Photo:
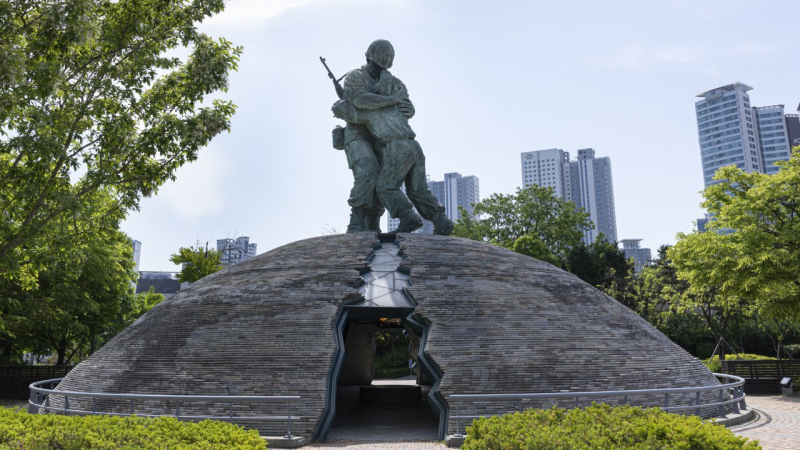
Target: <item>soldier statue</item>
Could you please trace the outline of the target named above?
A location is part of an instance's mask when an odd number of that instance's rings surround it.
[[[343,131],[344,148],[355,180],[349,201],[352,211],[348,232],[379,231],[378,221],[385,207],[392,217],[401,219],[397,232],[411,232],[423,226],[421,217],[433,222],[435,234],[448,235],[452,232],[454,224],[444,213],[445,209],[427,187],[424,153],[407,121],[415,112],[404,84],[390,72],[394,57],[394,49],[387,40],[375,40],[366,51],[367,64],[346,74],[340,99],[332,108],[334,115],[347,123]],[[406,195],[400,189],[405,182]]]

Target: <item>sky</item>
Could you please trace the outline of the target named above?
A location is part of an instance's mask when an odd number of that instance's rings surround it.
[[[426,155],[426,168],[432,180],[442,180],[445,173],[456,172],[479,177],[481,199],[494,193],[511,194],[521,185],[520,152],[560,147],[575,157],[579,148],[592,148],[611,159],[618,239],[638,238],[654,252],[660,245],[675,243],[677,233],[690,233],[703,212],[700,206],[703,183],[694,107],[696,94],[740,80],[754,88],[749,95],[754,106],[785,104],[787,113],[796,113],[800,98],[800,3],[796,0],[725,1],[709,0],[592,1],[308,0],[230,0],[224,12],[199,25],[211,37],[223,37],[245,48],[237,71],[230,76],[230,90],[214,97],[232,100],[238,107],[229,133],[220,134],[155,195],[144,199],[122,224],[122,230],[142,244],[140,271],[180,271],[168,258],[180,248],[230,237],[249,236],[261,253],[295,241],[346,230],[350,212],[347,200],[353,182],[344,153],[331,147],[331,130],[341,122],[329,112],[337,96],[318,57],[323,56],[337,77],[364,64],[364,51],[374,39],[389,39],[397,51],[392,72],[406,84],[417,113],[410,123]]]

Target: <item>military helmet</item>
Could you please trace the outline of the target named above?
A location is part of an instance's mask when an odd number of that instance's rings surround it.
[[[392,65],[395,53],[393,47],[389,41],[381,39],[377,39],[371,43],[366,52],[366,56],[368,60],[371,60],[384,69],[388,69],[392,67]]]

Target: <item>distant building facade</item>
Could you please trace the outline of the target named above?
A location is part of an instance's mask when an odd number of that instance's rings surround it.
[[[132,244],[133,252],[133,260],[135,264],[135,269],[138,273],[140,267],[141,247],[141,242],[137,240],[131,240]]]
[[[148,292],[151,286],[154,288],[154,292],[162,294],[165,298],[169,298],[180,290],[181,284],[176,277],[178,273],[170,272],[142,271],[136,286],[136,294]]]
[[[622,247],[621,251],[625,254],[626,258],[634,260],[634,269],[636,273],[640,273],[642,270],[652,258],[650,249],[640,247],[640,243],[643,239],[624,239],[620,241]]]
[[[713,179],[715,172],[721,167],[735,165],[746,172],[763,171],[756,126],[748,92],[754,88],[738,82],[707,91],[696,96],[702,99],[695,102],[695,106],[698,131],[698,139],[701,153],[704,187],[717,183]]]
[[[792,148],[800,146],[800,115],[798,114],[786,114],[785,117],[788,136],[789,144]],[[799,114],[800,112],[800,105],[798,109]]]
[[[787,120],[784,113],[784,104],[764,107],[753,107],[756,119],[761,155],[763,159],[764,169],[764,173],[771,174],[777,173],[780,167],[773,164],[778,161],[788,160],[790,155],[789,137],[787,127]]]
[[[776,174],[780,169],[774,163],[789,159],[791,146],[800,145],[800,120],[797,115],[784,113],[784,105],[775,105],[763,107],[752,107],[748,93],[752,87],[740,82],[736,82],[707,91],[697,95],[701,99],[695,102],[695,106],[698,130],[698,140],[701,153],[704,187],[718,183],[713,178],[717,170],[722,167],[733,165],[748,173],[757,173]],[[709,219],[708,215],[697,222],[698,231],[704,231]]]
[[[250,238],[246,236],[242,236],[234,239],[233,238],[217,239],[217,251],[221,252],[220,259],[221,264],[226,267],[246,260],[255,256],[257,251],[257,244],[250,242]]]
[[[521,153],[522,186],[526,188],[534,184],[545,187],[552,187],[557,197],[574,203],[588,212],[595,228],[585,231],[583,241],[588,245],[595,241],[600,232],[608,242],[616,242],[617,234],[612,171],[609,157],[596,157],[594,148],[579,149],[577,160],[571,161],[569,153],[559,149],[548,149]]]
[[[459,207],[464,208],[471,216],[474,211],[474,205],[480,201],[479,178],[473,175],[465,176],[455,172],[444,174],[444,181],[427,181],[428,188],[437,199],[445,208],[445,213],[454,223],[461,219]],[[433,234],[433,223],[427,220],[423,220],[423,227],[414,232],[421,234]],[[400,220],[391,218],[387,214],[387,232],[393,232],[398,228]],[[405,185],[400,188],[405,192]]]

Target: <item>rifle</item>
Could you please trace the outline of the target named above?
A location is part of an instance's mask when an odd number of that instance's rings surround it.
[[[332,74],[331,70],[327,66],[325,58],[320,57],[321,62],[325,67],[328,73],[329,78],[331,79],[334,85],[337,95],[339,99],[343,99],[344,95],[342,85],[341,87],[340,82],[346,75],[338,79]]]

